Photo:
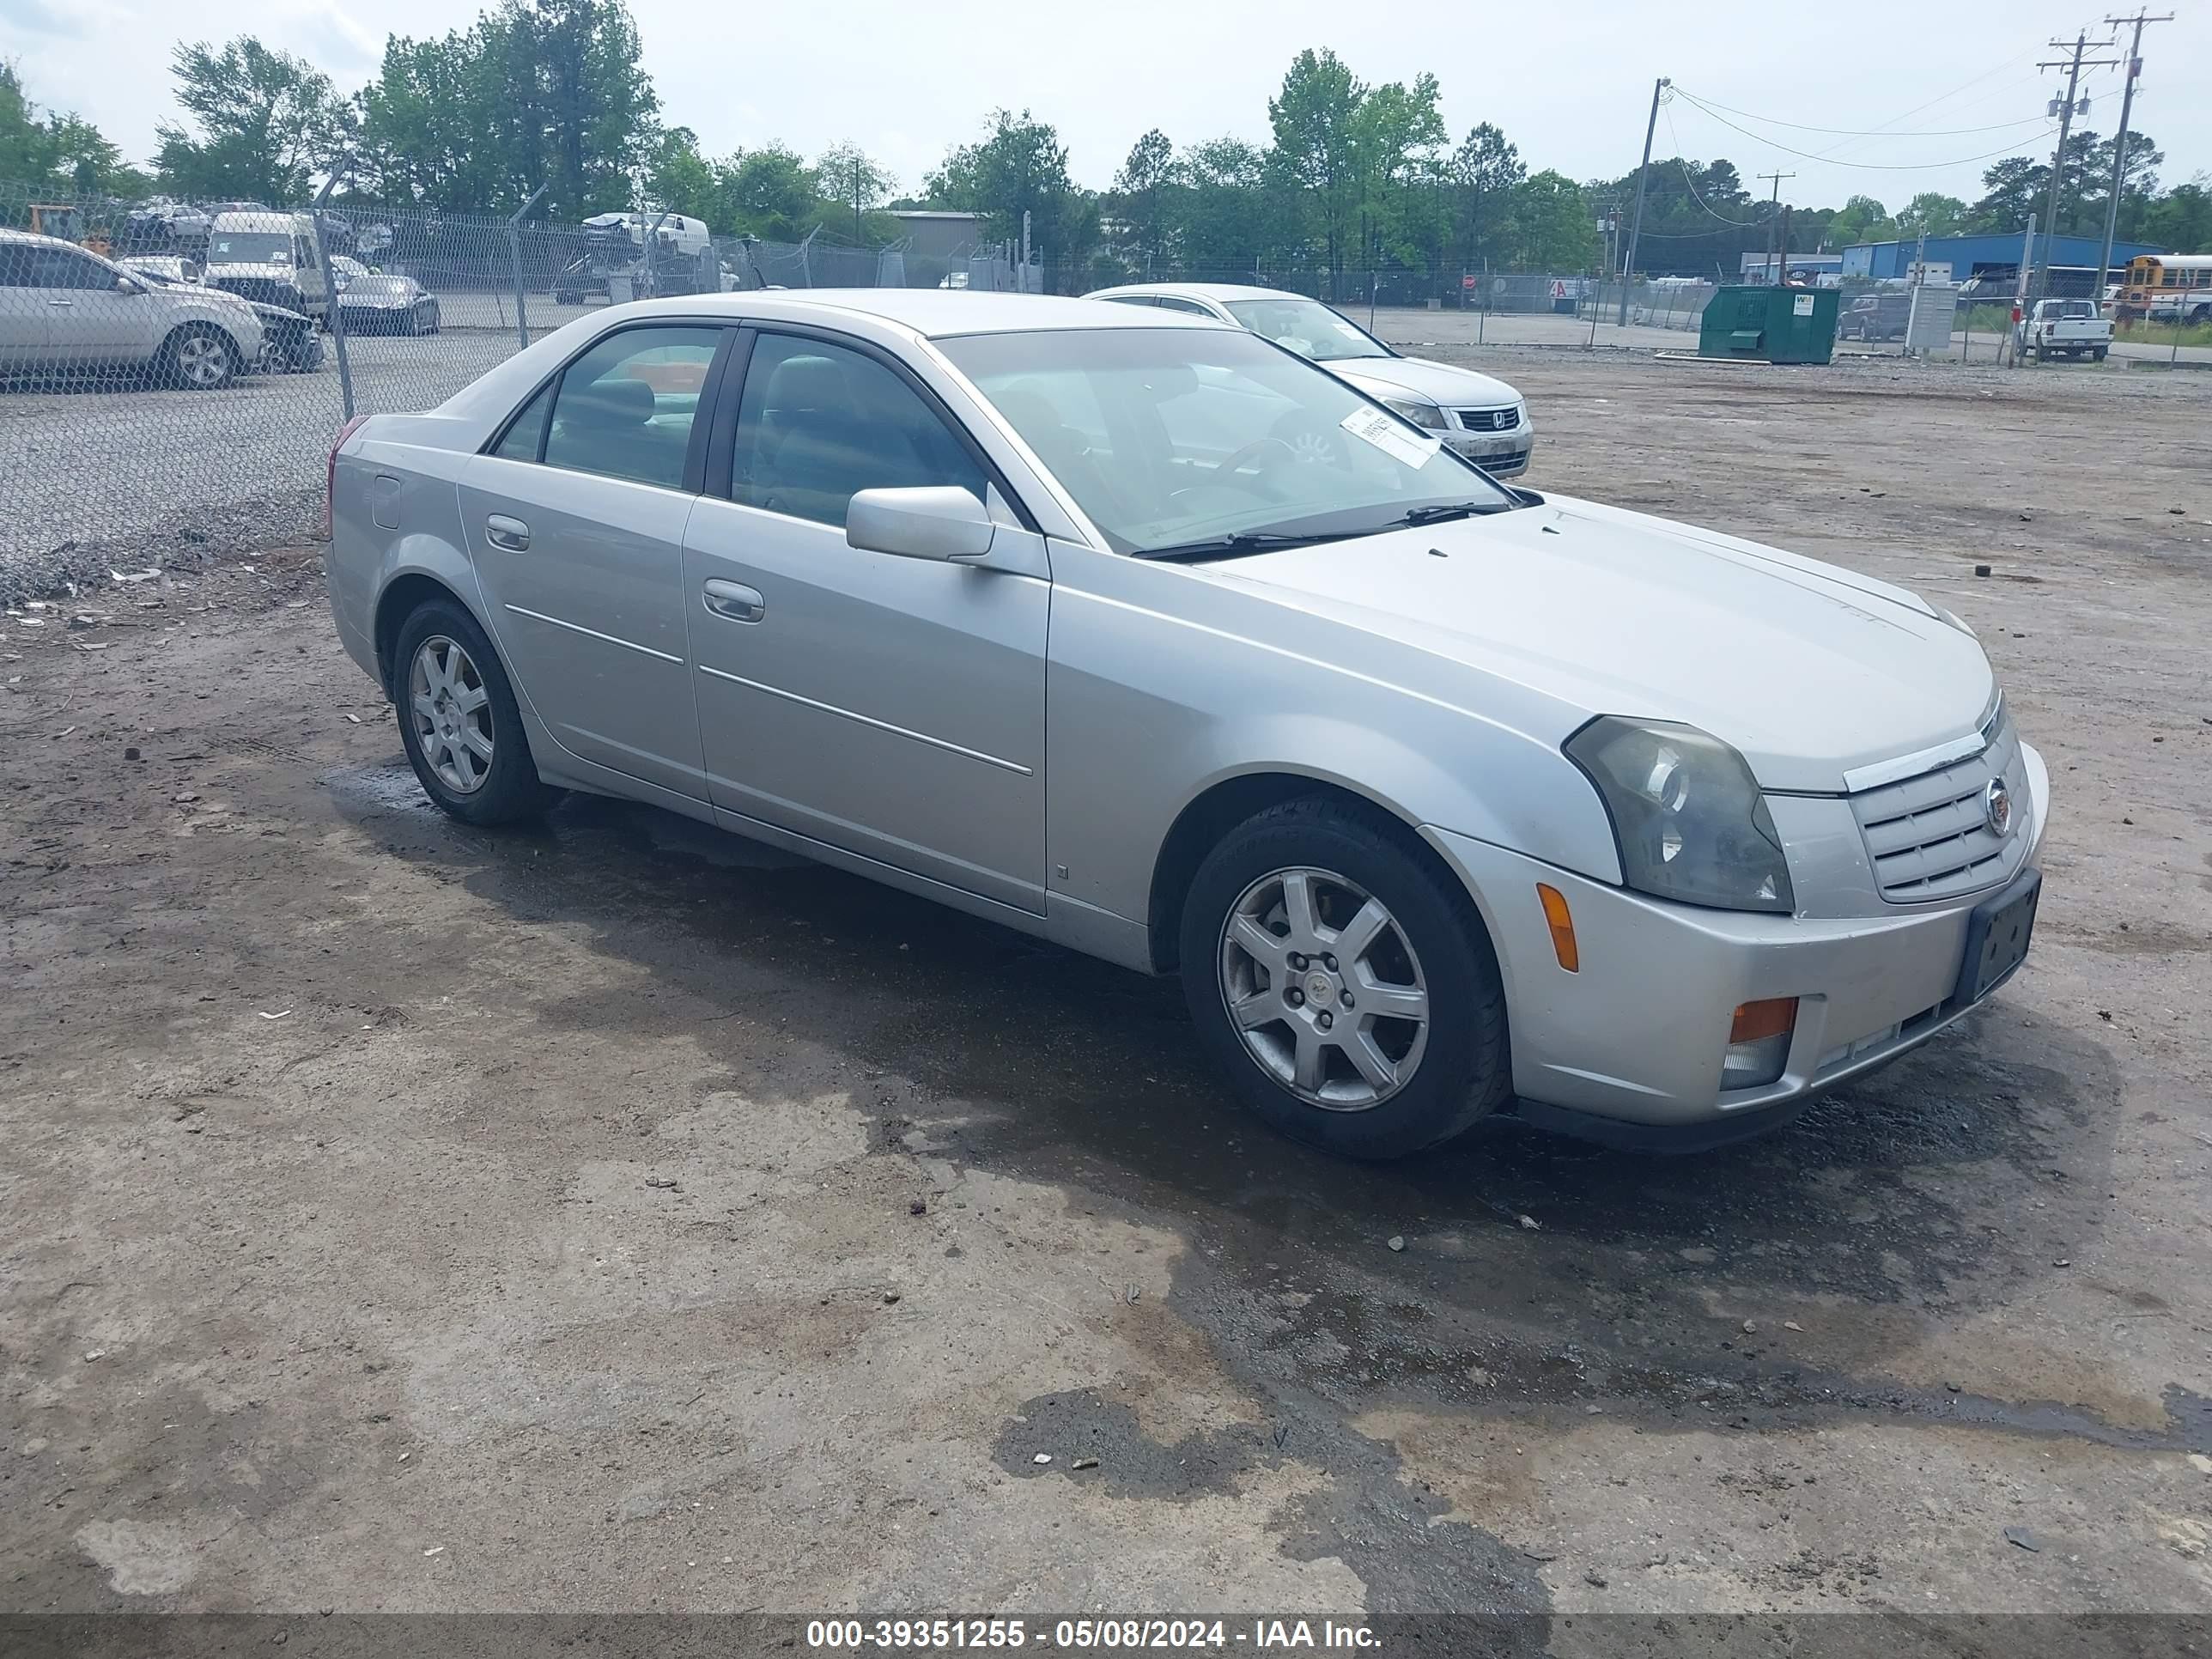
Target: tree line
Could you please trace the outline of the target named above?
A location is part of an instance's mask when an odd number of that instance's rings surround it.
[[[1156,129],[1139,138],[1103,191],[1077,184],[1057,129],[1030,111],[999,110],[902,196],[890,168],[848,144],[810,159],[776,142],[709,157],[692,129],[665,121],[623,0],[501,0],[465,27],[434,37],[390,36],[375,76],[348,94],[310,63],[249,37],[178,45],[172,58],[179,118],[160,125],[150,167],[134,166],[89,123],[33,105],[13,67],[0,64],[0,176],[42,193],[298,203],[343,164],[342,204],[506,215],[544,188],[538,215],[560,222],[642,205],[703,218],[717,234],[784,241],[814,234],[873,246],[901,234],[885,208],[926,207],[978,212],[986,239],[1031,238],[1062,287],[1142,276],[1303,276],[1341,286],[1351,273],[1381,269],[1416,271],[1437,291],[1481,270],[1597,271],[1615,264],[1638,175],[1580,181],[1525,163],[1516,143],[1487,121],[1455,137],[1445,125],[1435,76],[1370,85],[1328,49],[1300,52],[1269,103],[1264,142],[1225,137],[1180,143]],[[1674,156],[1649,165],[1638,267],[1653,275],[1734,276],[1743,253],[1766,250],[1784,217],[1747,187],[1732,162]],[[1925,191],[1893,213],[1870,195],[1786,215],[1790,252],[1960,230],[2018,231],[2046,199],[2050,162],[2017,155],[1992,164],[1975,203]],[[2118,235],[2182,249],[2212,245],[2212,198],[2204,177],[2161,190],[2156,144],[2135,136]],[[2075,133],[2061,166],[2059,229],[2100,234],[2112,159],[2110,139]]]

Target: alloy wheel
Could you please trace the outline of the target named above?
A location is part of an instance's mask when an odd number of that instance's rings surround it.
[[[1382,902],[1340,874],[1310,866],[1270,872],[1249,885],[1229,912],[1220,940],[1217,969],[1223,1005],[1253,1061],[1303,1102],[1325,1110],[1357,1113],[1380,1105],[1411,1082],[1425,1051],[1431,1012],[1421,965],[1402,927]]]
[[[483,785],[495,753],[490,700],[481,673],[462,645],[448,636],[434,635],[425,639],[416,651],[409,672],[410,715],[422,756],[442,783],[459,794],[472,793]]]
[[[192,386],[206,388],[220,386],[230,372],[227,349],[220,340],[210,335],[194,334],[180,342],[176,351],[179,375]]]

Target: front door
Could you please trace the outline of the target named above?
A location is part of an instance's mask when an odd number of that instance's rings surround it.
[[[469,461],[459,482],[459,503],[489,623],[520,690],[558,744],[580,758],[696,799],[706,799],[687,641],[682,544],[695,501],[707,422],[700,406],[726,331],[707,325],[665,325],[617,330],[576,359],[514,421],[494,449]]]
[[[843,529],[848,499],[860,489],[953,484],[995,501],[982,465],[938,405],[893,366],[857,346],[765,332],[755,341],[738,410],[728,500],[704,497],[690,519],[685,556],[702,740],[711,799],[724,809],[1024,910],[1043,910],[1044,663],[1050,583],[1040,576],[874,554],[848,546]],[[1024,538],[1000,502],[1003,542]]]

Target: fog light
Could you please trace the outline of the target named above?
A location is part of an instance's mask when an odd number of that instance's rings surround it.
[[[1729,1046],[1725,1052],[1720,1087],[1724,1091],[1761,1086],[1778,1081],[1785,1068],[1798,1003],[1795,997],[1754,1001],[1741,1005],[1734,1011]]]

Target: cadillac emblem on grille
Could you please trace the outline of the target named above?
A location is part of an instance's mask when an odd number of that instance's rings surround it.
[[[2009,789],[2002,777],[1990,780],[1984,793],[1984,805],[1986,821],[1991,831],[2001,839],[2008,834],[2012,814]]]

